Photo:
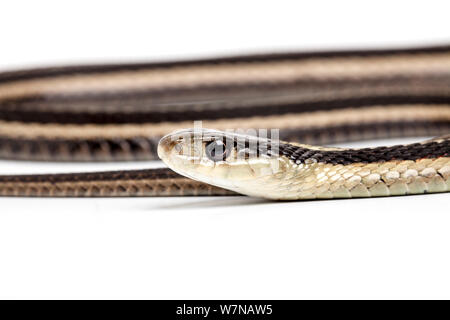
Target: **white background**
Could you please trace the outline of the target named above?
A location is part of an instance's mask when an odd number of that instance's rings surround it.
[[[248,198],[46,199],[0,199],[0,298],[334,298],[450,298],[450,223],[449,194],[371,199],[277,203]],[[227,1],[125,1],[121,3],[112,1],[2,1],[0,5],[0,70],[54,64],[155,60],[266,51],[343,48],[360,48],[450,43],[449,2],[424,1],[418,4],[414,1],[305,1]],[[1,161],[0,173],[25,172],[48,172],[80,170],[82,165],[20,163]],[[119,165],[83,165],[90,170],[106,170]],[[123,164],[119,167],[145,167],[159,164]]]

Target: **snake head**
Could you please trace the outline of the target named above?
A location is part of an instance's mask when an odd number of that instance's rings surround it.
[[[226,132],[207,129],[184,129],[167,135],[162,138],[158,146],[158,155],[171,169],[180,174],[196,180],[248,195],[261,196],[262,188],[256,188],[254,183],[261,184],[263,179],[278,174],[282,168],[282,160],[278,155],[278,142],[265,138],[230,132]]]

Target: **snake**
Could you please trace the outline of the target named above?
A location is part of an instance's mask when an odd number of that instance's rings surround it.
[[[0,176],[0,196],[41,197],[98,197],[207,196],[245,195],[276,200],[320,199],[389,196],[446,192],[450,189],[450,46],[273,53],[190,60],[137,63],[69,65],[0,72],[0,159],[20,161],[141,161],[144,169],[138,170]],[[332,144],[363,140],[425,136],[433,138],[411,144],[365,148],[336,148]],[[145,161],[160,159],[168,166],[163,168],[145,169]]]

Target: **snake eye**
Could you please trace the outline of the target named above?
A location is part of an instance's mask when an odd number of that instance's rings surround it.
[[[226,159],[230,152],[230,148],[227,148],[226,144],[221,140],[216,140],[207,144],[205,148],[205,152],[207,157],[214,162],[223,161]]]

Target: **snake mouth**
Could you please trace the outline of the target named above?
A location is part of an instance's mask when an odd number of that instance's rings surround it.
[[[182,155],[183,151],[183,143],[186,143],[186,138],[189,137],[192,132],[192,129],[185,129],[179,130],[166,135],[160,139],[157,150],[158,156],[170,169],[179,174],[194,180],[200,181],[204,181],[209,179],[200,179],[192,174],[191,170],[187,170],[190,166],[191,161],[189,161],[184,157]]]
[[[157,151],[158,156],[165,164],[168,159],[168,153],[170,149],[171,143],[170,135],[165,135],[167,136],[162,137],[159,142],[158,144]]]
[[[187,176],[193,178],[186,172],[186,168],[192,160],[184,154],[185,145],[189,144],[192,131],[192,129],[181,129],[166,135],[161,138],[158,144],[157,151],[158,156],[169,168],[178,173],[182,175]]]

